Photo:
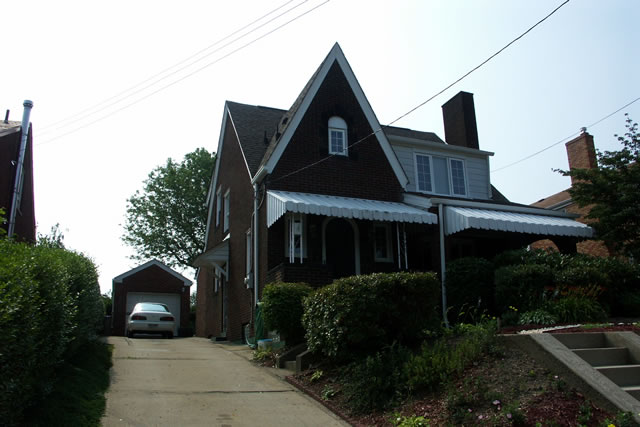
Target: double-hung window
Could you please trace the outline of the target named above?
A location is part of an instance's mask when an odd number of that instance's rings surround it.
[[[224,216],[223,220],[224,224],[223,231],[225,232],[229,230],[230,208],[230,190],[227,190],[224,196]]]
[[[290,263],[294,263],[297,260],[302,263],[304,258],[306,258],[306,218],[304,214],[297,214],[289,213],[286,218],[285,245],[285,254],[288,258]]]
[[[346,123],[341,117],[334,116],[329,119],[329,154],[341,155],[348,156],[347,126]]]
[[[393,262],[391,244],[391,230],[389,224],[374,224],[374,253],[376,262]]]
[[[421,192],[440,194],[440,195],[467,196],[464,161],[459,159],[430,155],[416,153],[415,157],[416,179],[417,190]]]

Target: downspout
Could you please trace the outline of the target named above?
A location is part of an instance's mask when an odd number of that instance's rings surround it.
[[[259,285],[258,268],[259,263],[258,260],[258,236],[259,232],[258,227],[258,184],[254,182],[254,201],[253,224],[253,250],[254,255],[253,260],[254,264],[253,273],[255,302],[254,313],[254,320],[255,318],[255,311],[257,307],[259,301],[259,297],[258,286]]]
[[[443,318],[446,327],[449,328],[449,324],[447,316],[447,304],[446,287],[445,283],[446,279],[446,271],[445,248],[445,235],[444,231],[445,221],[443,213],[444,211],[443,205],[441,202],[438,206],[439,226],[440,257],[441,275],[442,310]]]
[[[18,204],[21,202],[23,187],[24,162],[29,131],[30,113],[33,106],[33,102],[29,100],[25,100],[23,104],[24,110],[21,128],[22,133],[17,167],[15,181],[8,227],[8,237],[11,238],[14,233]]]

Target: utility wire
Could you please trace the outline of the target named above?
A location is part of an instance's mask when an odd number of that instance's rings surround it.
[[[259,18],[211,44],[179,62],[111,97],[62,120],[58,121],[54,124],[43,127],[40,132],[41,135],[66,127],[75,123],[67,123],[75,119],[80,120],[100,112],[131,97],[193,65],[218,52],[226,47],[256,31],[307,2],[309,0],[305,0],[293,7],[236,38],[214,50],[160,78],[158,77],[211,49],[219,44],[281,9],[294,0],[290,0],[277,8],[263,15]],[[150,81],[154,81],[137,90],[132,91]]]
[[[570,135],[540,150],[509,164],[496,169],[491,171],[491,173],[498,172],[522,162],[540,154],[545,151],[549,150],[551,148],[569,140],[579,135],[579,132],[575,132]],[[619,108],[618,109],[586,127],[588,129],[593,127],[607,119],[631,105],[639,100],[640,100],[640,96],[632,101]]]
[[[265,33],[245,44],[211,62],[176,80],[138,99],[92,121],[70,131],[44,141],[35,145],[40,146],[50,143],[62,137],[76,132],[103,120],[146,99],[194,75],[215,64],[260,40],[289,24],[297,20],[324,5],[331,0],[326,0],[312,8],[307,10],[286,22]]]
[[[411,109],[386,125],[382,125],[381,127],[355,142],[347,147],[349,148],[353,147],[382,131],[382,128],[390,126],[414,112],[428,103],[476,71],[530,32],[536,27],[542,23],[554,14],[571,0],[566,0],[558,6],[543,18],[529,28],[485,60],[432,96],[426,100]],[[273,182],[279,181],[323,162],[337,155],[338,154],[331,154],[319,160],[287,174],[272,181]]]

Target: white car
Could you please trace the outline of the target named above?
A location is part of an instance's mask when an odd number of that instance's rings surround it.
[[[161,334],[167,338],[173,338],[173,334],[175,323],[175,319],[166,304],[150,302],[141,302],[136,304],[127,319],[125,327],[125,335],[131,339],[135,333],[156,334]]]

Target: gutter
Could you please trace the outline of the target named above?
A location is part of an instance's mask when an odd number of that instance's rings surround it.
[[[25,100],[23,104],[24,110],[21,128],[22,133],[17,167],[10,214],[8,228],[8,237],[11,238],[14,233],[18,206],[21,202],[23,189],[24,173],[24,162],[26,151],[26,146],[30,129],[30,113],[33,106],[33,102],[29,100]]]

